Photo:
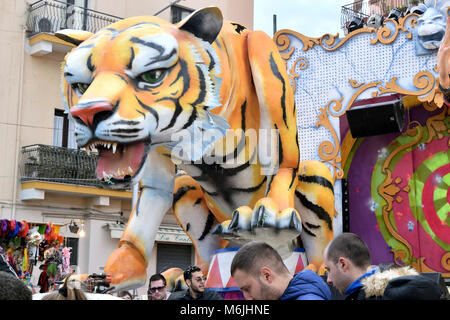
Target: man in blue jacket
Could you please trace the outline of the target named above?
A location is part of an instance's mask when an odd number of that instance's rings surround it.
[[[254,241],[247,244],[240,248],[234,257],[231,266],[231,274],[240,289],[243,293],[246,300],[331,300],[331,293],[329,287],[321,277],[311,270],[304,270],[299,272],[293,276],[289,272],[278,252],[266,243]]]

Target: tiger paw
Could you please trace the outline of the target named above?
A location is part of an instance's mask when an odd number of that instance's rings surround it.
[[[292,253],[295,247],[295,241],[302,231],[301,219],[299,213],[293,208],[287,208],[281,211],[276,202],[269,198],[263,198],[258,201],[253,209],[246,206],[240,207],[234,211],[232,218],[217,225],[212,232],[229,241],[240,246],[251,241],[264,241],[276,249],[283,258],[289,257]]]
[[[114,287],[114,292],[125,290],[138,288],[145,284],[146,280],[146,264],[144,259],[140,253],[135,248],[124,243],[121,247],[112,252],[107,261],[104,270],[111,287]]]

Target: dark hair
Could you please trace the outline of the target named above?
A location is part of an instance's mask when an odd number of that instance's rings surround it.
[[[120,291],[117,293],[117,297],[125,297],[127,296],[131,298],[132,301],[133,297],[132,294],[128,291]]]
[[[32,293],[30,289],[25,285],[25,283],[10,273],[4,271],[0,271],[0,300],[32,300]]]
[[[337,263],[340,257],[344,257],[348,259],[357,267],[361,269],[364,269],[371,265],[371,257],[369,249],[364,241],[357,235],[353,233],[342,233],[334,238],[329,244],[326,251],[328,259],[335,264]]]
[[[193,265],[194,266],[189,266],[184,272],[183,274],[184,278],[185,281],[189,279],[190,281],[192,278],[192,273],[200,271],[201,273],[201,269],[197,266]]]
[[[278,273],[284,273],[289,272],[284,263],[281,257],[276,250],[266,243],[258,241],[254,241],[246,244],[238,250],[232,261],[230,270],[232,276],[238,268],[239,269],[249,273],[264,266],[268,266]]]
[[[149,284],[154,281],[162,280],[165,287],[167,284],[167,282],[165,278],[162,274],[158,273],[156,274],[155,274],[150,277]]]

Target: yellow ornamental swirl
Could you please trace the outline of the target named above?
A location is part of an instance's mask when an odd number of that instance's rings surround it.
[[[412,13],[404,17],[400,18],[398,22],[392,19],[386,19],[383,27],[379,29],[371,28],[364,28],[358,29],[348,34],[342,39],[339,38],[339,34],[333,35],[329,34],[325,34],[318,38],[309,37],[289,29],[282,29],[275,33],[274,38],[280,52],[282,52],[288,49],[290,45],[290,40],[289,35],[292,35],[302,41],[303,45],[302,50],[306,51],[318,45],[327,51],[334,51],[340,48],[349,40],[354,37],[364,33],[372,33],[377,36],[369,41],[372,44],[380,43],[385,44],[390,44],[395,41],[400,31],[404,32],[408,32],[406,36],[408,39],[412,39],[412,33],[406,27],[407,21],[413,29],[417,24],[417,18],[419,15]],[[286,52],[281,54],[284,60],[288,60],[294,51],[294,47],[292,47]],[[392,28],[388,27],[387,24],[391,25]]]

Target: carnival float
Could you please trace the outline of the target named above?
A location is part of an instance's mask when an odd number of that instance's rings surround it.
[[[274,37],[282,56],[286,60],[288,73],[295,91],[296,103],[305,111],[298,117],[299,137],[304,137],[306,143],[300,143],[300,156],[321,161],[332,167],[335,193],[341,207],[343,230],[357,233],[369,245],[374,264],[390,262],[399,265],[411,265],[420,272],[439,272],[445,277],[450,277],[450,237],[449,141],[450,130],[448,101],[446,97],[448,90],[448,52],[444,58],[444,49],[448,47],[448,13],[449,1],[426,1],[416,13],[395,16],[374,27],[360,27],[342,38],[330,34],[313,39],[289,30],[281,30]]]

